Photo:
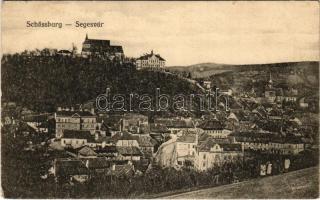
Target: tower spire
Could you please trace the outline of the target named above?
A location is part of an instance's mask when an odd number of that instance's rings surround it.
[[[86,32],[86,39],[85,37],[86,41],[88,38],[88,34]]]

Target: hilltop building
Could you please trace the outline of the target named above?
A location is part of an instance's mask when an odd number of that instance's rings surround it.
[[[136,63],[137,69],[161,69],[165,67],[165,59],[164,59],[158,54],[154,54],[152,50],[150,54],[146,54],[142,56],[137,59],[136,58]]]
[[[88,39],[88,35],[86,35],[85,42],[84,40],[83,45],[81,55],[85,57],[93,55],[105,57],[113,57],[124,58],[124,54],[122,46],[120,46],[110,45],[110,40]]]

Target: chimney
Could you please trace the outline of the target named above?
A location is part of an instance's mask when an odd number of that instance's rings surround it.
[[[112,164],[112,171],[115,171],[115,164]]]
[[[74,111],[74,107],[71,107],[71,111]]]
[[[91,112],[90,110],[91,114],[95,115],[95,111],[94,108],[91,108]]]

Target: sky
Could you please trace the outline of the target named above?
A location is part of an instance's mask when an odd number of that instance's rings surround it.
[[[150,2],[143,1],[133,2],[116,1],[112,2],[57,2],[53,1],[45,2],[13,2],[7,1],[2,3],[2,53],[9,53],[21,52],[26,49],[30,50],[46,48],[71,49],[73,42],[80,51],[86,34],[93,39],[106,39],[111,40],[111,44],[123,46],[126,56],[137,57],[152,50],[167,60],[166,66],[183,65],[189,65],[207,62],[230,64],[249,64],[300,61],[319,61],[319,5],[317,1],[310,2],[306,1],[263,2],[257,1],[244,1],[236,2],[226,1],[210,2],[206,1],[200,2],[160,2],[156,1]],[[60,22],[73,24],[77,21],[84,22],[104,22],[104,28],[78,28],[74,27],[52,28],[34,28],[26,27],[26,21]]]

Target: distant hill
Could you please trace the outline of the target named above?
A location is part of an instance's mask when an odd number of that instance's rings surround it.
[[[254,70],[261,70],[273,68],[284,67],[289,67],[296,66],[294,67],[313,65],[319,65],[318,62],[288,62],[284,63],[280,63],[260,64],[236,65],[227,64],[207,63],[203,63],[187,66],[176,66],[168,67],[168,70],[173,71],[185,71],[189,73],[190,72],[192,77],[195,78],[204,78],[209,77],[213,75],[219,74],[232,71]]]
[[[173,71],[183,71],[190,72],[192,77],[195,78],[201,78],[210,76],[216,74],[224,72],[233,70],[236,66],[232,65],[223,64],[211,63],[199,63],[201,64],[197,64],[188,66],[176,66],[168,67],[168,70]]]

